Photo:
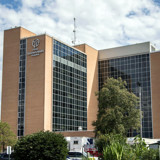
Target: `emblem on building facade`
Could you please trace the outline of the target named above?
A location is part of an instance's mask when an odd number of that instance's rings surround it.
[[[38,39],[36,39],[32,41],[32,45],[35,49],[36,48],[39,46],[40,42],[40,40]]]
[[[44,52],[44,50],[38,50],[38,46],[40,45],[40,40],[39,39],[35,39],[32,41],[32,45],[33,47],[32,52],[28,52],[27,55],[36,56],[41,55],[39,54]]]

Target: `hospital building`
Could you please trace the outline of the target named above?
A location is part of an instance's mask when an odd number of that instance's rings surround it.
[[[89,134],[93,134],[93,129],[92,122],[97,119],[98,103],[97,98],[95,95],[103,86],[104,82],[108,77],[112,77],[116,78],[120,77],[127,82],[127,89],[139,96],[138,84],[141,83],[141,108],[143,112],[142,129],[143,137],[148,138],[160,138],[160,64],[160,52],[149,42],[142,43],[119,47],[100,50],[97,50],[86,44],[71,46],[49,35],[45,34],[38,35],[22,27],[17,27],[4,31],[3,56],[2,90],[1,105],[1,121],[8,122],[15,134],[19,137],[43,130],[61,132],[69,136],[76,134],[83,134],[89,137]],[[129,134],[134,137],[134,132]]]

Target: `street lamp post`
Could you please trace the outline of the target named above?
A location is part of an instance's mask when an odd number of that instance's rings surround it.
[[[141,97],[142,97],[141,94],[142,91],[141,84],[139,81],[137,84],[138,85],[139,93],[140,103],[139,101],[140,114],[140,136],[142,139],[142,112],[141,114],[142,110],[141,100],[142,102]]]

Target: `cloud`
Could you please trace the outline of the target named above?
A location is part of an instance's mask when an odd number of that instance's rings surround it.
[[[156,0],[152,1],[153,0],[118,0],[98,0],[82,0],[78,1],[72,0],[35,0],[22,0],[20,1],[14,0],[15,3],[5,4],[0,2],[0,75],[2,71],[2,58],[3,30],[8,29],[15,26],[21,26],[37,34],[40,34],[45,32],[61,40],[70,45],[72,45],[73,35],[73,18],[76,17],[77,43],[86,43],[92,46],[97,49],[101,49],[119,46],[136,43],[147,41],[150,41],[154,44],[156,44],[157,48],[160,48],[160,37],[159,39],[160,31],[160,23],[158,20],[160,16],[160,7]],[[1,74],[0,77],[1,80]]]
[[[23,0],[22,3],[22,7],[25,8],[29,8],[27,7],[32,8],[41,7],[42,5],[43,0],[34,0],[36,1],[32,0]]]

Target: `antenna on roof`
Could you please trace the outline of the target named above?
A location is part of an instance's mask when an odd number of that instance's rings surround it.
[[[74,36],[74,40],[72,42],[75,46],[76,38],[76,18],[74,16],[74,31],[73,29]]]

